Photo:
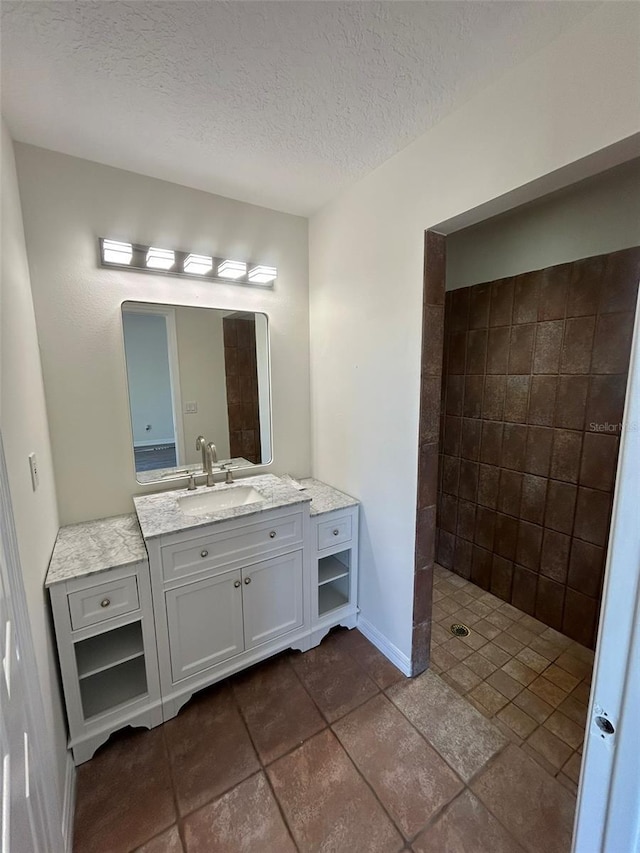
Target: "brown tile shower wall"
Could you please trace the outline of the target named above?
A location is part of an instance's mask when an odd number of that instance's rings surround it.
[[[597,623],[640,268],[640,249],[629,249],[446,293],[437,533],[437,561],[584,645],[593,646]]]
[[[417,675],[428,667],[431,633],[432,591],[435,548],[437,491],[438,485],[438,447],[440,424],[440,397],[442,382],[443,342],[445,290],[445,257],[446,237],[428,230],[425,235],[422,350],[419,453],[414,580],[414,597],[412,639],[412,675]]]
[[[228,417],[230,438],[230,457],[243,457],[256,464],[261,463],[261,455],[255,327],[255,318],[232,318],[224,317],[223,324]]]

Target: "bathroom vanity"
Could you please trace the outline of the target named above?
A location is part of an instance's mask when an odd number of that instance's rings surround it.
[[[274,475],[260,475],[222,486],[159,493],[134,498],[136,514],[69,526],[60,530],[46,582],[50,590],[70,732],[70,746],[77,764],[87,761],[112,732],[126,725],[152,727],[174,716],[196,691],[287,648],[307,651],[337,624],[352,628],[357,622],[358,501],[318,481],[303,479],[301,491]]]

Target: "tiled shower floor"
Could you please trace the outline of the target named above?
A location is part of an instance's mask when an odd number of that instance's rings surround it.
[[[406,679],[356,630],[337,630],[307,654],[288,652],[198,694],[175,719],[151,731],[138,730],[117,735],[78,771],[75,853],[275,853],[322,851],[329,853],[390,853],[401,850],[425,853],[563,853],[569,852],[575,801],[566,760],[558,780],[555,767],[541,759],[536,744],[548,734],[555,739],[552,704],[544,723],[537,722],[523,743],[512,732],[506,708],[518,709],[518,697],[531,690],[518,681],[518,694],[505,703],[493,695],[516,689],[505,661],[499,665],[494,651],[520,636],[529,642],[512,655],[514,660],[527,648],[544,658],[546,675],[553,676],[552,647],[557,669],[577,679],[563,667],[575,646],[535,633],[521,614],[507,612],[502,603],[438,568],[435,588],[438,618],[456,606],[455,618],[474,623],[470,643],[483,644],[478,655],[472,646],[446,634],[443,625],[436,629],[435,667],[414,680]],[[480,676],[472,666],[481,658],[496,667]],[[490,641],[479,632],[492,624],[502,630]],[[567,701],[556,692],[546,697],[561,707]],[[561,719],[575,722],[565,704]],[[545,681],[559,690],[558,679]],[[576,686],[569,693],[579,703]],[[516,713],[512,725],[523,724]]]
[[[435,566],[431,668],[487,717],[570,790],[576,791],[579,775],[594,656],[593,652],[442,567]],[[450,630],[452,623],[464,623],[472,632],[465,638],[454,637]]]

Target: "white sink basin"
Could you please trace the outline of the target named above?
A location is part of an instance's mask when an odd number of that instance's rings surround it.
[[[194,516],[208,515],[221,511],[248,505],[264,501],[265,497],[251,486],[239,486],[231,488],[204,491],[199,494],[184,496],[177,499],[178,506],[183,513]]]

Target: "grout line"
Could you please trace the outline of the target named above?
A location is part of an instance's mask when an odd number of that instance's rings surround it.
[[[166,758],[173,802],[175,814],[175,821],[152,836],[136,847],[132,849],[131,853],[135,853],[136,850],[168,831],[174,824],[176,826],[181,843],[186,851],[183,835],[179,824],[180,816],[173,776],[173,770],[171,762],[171,757],[166,737],[166,733],[164,727],[164,723],[161,723],[159,727]]]
[[[539,722],[535,719],[536,726],[531,733],[524,738],[520,738],[517,733],[513,733],[518,737],[518,745],[521,747],[528,743],[529,739],[541,728],[546,728],[544,729],[548,731],[552,731],[546,726],[547,719],[541,723],[537,723]],[[467,690],[463,692],[461,690],[462,685],[455,686],[450,684],[451,687],[456,690],[456,692],[469,702],[471,703],[469,698],[469,694],[476,688],[471,688],[471,690]],[[562,768],[553,768],[553,773],[545,766],[542,768],[550,775],[557,779],[559,775],[563,770],[563,768],[567,762],[563,762]],[[557,664],[557,659],[548,663],[544,670],[540,673],[536,673],[536,678],[541,677],[550,667]],[[574,754],[579,754],[576,749],[570,743],[565,745],[571,749],[571,753],[566,760],[569,761]],[[509,707],[510,705],[519,709],[519,710],[523,710],[514,704],[514,700],[516,697],[515,695],[512,699],[508,699],[507,703],[502,710]],[[568,696],[572,695],[574,690],[576,690],[580,685],[580,684],[584,683],[586,679],[580,679],[574,688],[567,693],[567,697]],[[486,718],[494,721],[497,717],[499,712],[494,713],[496,714],[491,714]],[[517,695],[521,695],[524,690],[528,689],[530,685],[523,685],[521,689]],[[444,670],[440,675],[440,677],[447,675],[449,670]],[[553,707],[552,714],[559,710],[557,707]],[[511,654],[510,660],[515,660],[516,656]],[[534,750],[538,756],[539,754],[544,761],[544,756],[543,756],[535,750]],[[459,662],[453,665],[455,666],[448,668],[453,669],[454,667],[459,665]],[[443,677],[444,683],[449,683],[447,679]],[[567,651],[571,647],[566,647],[568,648],[563,649],[563,652]],[[499,668],[503,668],[509,661],[508,661]],[[453,614],[446,617],[448,618],[453,618]],[[562,738],[558,738],[564,743],[565,743]],[[529,745],[529,749],[533,749],[530,744]],[[525,614],[521,614],[522,619]],[[483,679],[484,683],[488,679]],[[497,726],[497,721],[493,723]],[[525,646],[525,648],[530,648],[529,646]],[[488,713],[491,709],[487,709]],[[549,768],[553,766],[549,764]],[[533,757],[535,761],[535,756],[530,756]],[[453,596],[453,593],[449,594]],[[446,580],[446,576],[444,579]],[[486,677],[489,678],[490,676]]]
[[[357,775],[359,776],[371,792],[374,798],[397,831],[406,846],[409,843],[405,834],[389,810],[381,800],[377,793],[362,771],[361,772],[351,755],[336,733],[331,728],[331,733],[355,770]]]
[[[417,836],[435,823],[439,818],[465,790],[471,790],[471,784],[495,762],[498,758],[513,742],[509,739],[466,783],[459,774],[430,741],[402,711],[388,694],[395,688],[410,683],[410,679],[400,679],[384,688],[380,687],[376,681],[369,674],[368,670],[352,652],[346,648],[342,650],[353,662],[358,669],[371,683],[375,687],[375,692],[341,715],[334,720],[330,722],[307,688],[292,662],[292,656],[288,655],[284,658],[299,683],[326,725],[319,731],[314,732],[299,743],[294,744],[289,750],[266,764],[262,759],[256,745],[235,688],[235,677],[232,676],[220,682],[217,686],[225,685],[231,696],[231,704],[237,712],[241,720],[258,761],[259,769],[216,795],[184,815],[180,814],[174,769],[167,731],[163,723],[161,736],[167,762],[176,818],[174,822],[163,828],[155,835],[143,842],[143,845],[165,833],[175,824],[181,841],[186,848],[186,840],[184,836],[184,823],[194,813],[213,804],[237,787],[260,773],[265,777],[285,825],[296,849],[300,849],[293,837],[293,832],[284,812],[282,806],[268,775],[267,768],[280,759],[285,757],[298,749],[310,739],[324,732],[328,729],[346,755],[358,775],[371,791],[376,800],[393,825],[397,828],[404,843],[403,849],[409,850],[412,842]],[[408,722],[411,727],[427,745],[453,773],[463,786],[463,790],[442,806],[432,815],[427,822],[412,839],[406,840],[404,833],[376,792],[372,785],[358,766],[332,727],[345,717],[380,695],[384,697],[401,716]],[[582,760],[577,748],[571,747],[571,753],[562,766],[553,774],[545,767],[536,761],[536,765],[541,767],[550,777],[562,784],[558,778],[567,762],[577,755]],[[568,697],[583,684],[588,684],[586,675],[567,693]],[[472,704],[467,697],[471,690],[461,694],[457,689],[456,694],[470,705]],[[534,757],[521,748],[527,743],[528,737],[519,748],[527,757],[535,761]],[[486,720],[498,729],[494,714]],[[448,598],[460,590],[464,591],[465,585],[455,588]],[[549,662],[543,673],[535,673],[538,679],[555,661]],[[499,820],[483,802],[483,805],[502,826]],[[544,726],[544,722],[538,725],[531,734]],[[524,684],[520,693],[529,687]],[[563,653],[569,650],[570,646],[563,649]],[[509,700],[507,706],[513,704],[513,700]],[[456,666],[465,661],[456,661]],[[521,612],[519,618],[523,618],[525,614]],[[512,833],[505,827],[511,838]],[[515,655],[511,655],[510,660],[515,659]],[[555,706],[552,713],[558,710]],[[447,580],[445,575],[441,580]],[[456,573],[445,570],[450,574]],[[447,616],[448,620],[454,616]],[[441,680],[446,683],[440,674]],[[483,678],[482,683],[487,680]]]

